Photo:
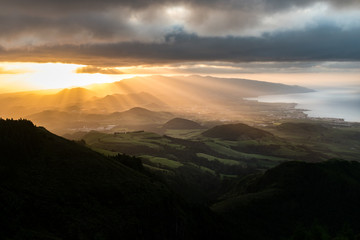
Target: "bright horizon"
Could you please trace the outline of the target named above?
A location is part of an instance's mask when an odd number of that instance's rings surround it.
[[[347,73],[343,72],[317,72],[289,73],[227,73],[223,74],[219,73],[208,74],[194,73],[190,71],[187,75],[186,72],[178,73],[172,68],[151,67],[146,68],[136,67],[112,68],[112,72],[114,69],[125,72],[121,74],[103,73],[86,73],[78,72],[87,67],[83,65],[56,63],[0,63],[0,69],[2,69],[2,74],[0,74],[0,93],[9,92],[17,92],[37,90],[59,89],[64,88],[82,87],[94,84],[110,83],[139,76],[161,75],[172,76],[196,75],[220,77],[225,78],[239,78],[286,84],[291,85],[299,85],[307,87],[349,87],[359,85],[360,73],[354,72]],[[136,74],[137,70],[141,74]]]

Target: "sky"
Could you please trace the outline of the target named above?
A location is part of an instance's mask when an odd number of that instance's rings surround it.
[[[35,88],[51,88],[81,85],[97,82],[109,82],[137,75],[152,74],[192,74],[262,78],[268,77],[277,81],[299,79],[296,84],[306,80],[306,76],[316,76],[317,81],[339,83],[345,80],[352,82],[360,81],[360,0],[202,0],[76,0],[1,0],[0,17],[0,90]]]

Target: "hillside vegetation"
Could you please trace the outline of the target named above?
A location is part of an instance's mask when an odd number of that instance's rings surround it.
[[[165,184],[148,174],[133,170],[122,164],[135,160],[129,157],[113,158],[106,157],[87,148],[81,143],[75,143],[52,134],[43,128],[36,127],[30,122],[26,120],[0,120],[0,145],[1,149],[0,168],[0,205],[1,239],[181,239],[199,239],[199,236],[217,235],[211,228],[216,229],[219,223],[217,219],[204,208],[193,208],[176,195]]]
[[[179,139],[141,131],[111,134],[95,132],[75,134],[84,139],[74,142],[57,136],[27,120],[0,120],[0,205],[1,239],[74,239],[78,240],[97,239],[265,239],[359,239],[360,212],[358,205],[360,198],[360,162],[333,160],[313,163],[316,154],[298,146],[292,146],[271,134],[241,125],[241,130],[255,131],[255,141],[239,139],[232,141],[200,135],[193,139]],[[266,146],[270,142],[279,144],[281,150],[272,148],[269,155],[259,155],[260,148],[246,148],[246,146]],[[139,157],[118,153],[129,149]],[[287,158],[273,156],[282,152]],[[302,162],[290,161],[297,156]],[[245,153],[251,149],[258,153]],[[300,149],[307,154],[299,154]]]
[[[262,174],[249,176],[241,180],[213,206],[213,210],[223,215],[237,231],[237,237],[245,239],[359,239],[360,231],[358,227],[360,223],[360,210],[357,204],[360,200],[360,163],[356,162],[334,161],[328,161],[323,163],[315,163],[293,162],[284,163]]]
[[[270,133],[247,125],[245,124],[240,123],[236,124],[232,124],[222,125],[216,126],[202,133],[203,136],[214,138],[219,138],[225,140],[230,140],[234,141],[239,140],[254,140],[268,137],[272,137],[274,136]]]

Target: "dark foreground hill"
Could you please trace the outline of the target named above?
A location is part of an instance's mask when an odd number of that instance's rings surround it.
[[[69,141],[52,134],[43,128],[35,127],[31,122],[24,120],[0,120],[0,148],[1,152],[0,165],[0,239],[195,239],[217,237],[213,230],[217,219],[205,209],[199,208],[193,208],[180,199],[163,183],[150,176],[146,176],[127,167],[112,158],[108,158],[94,152],[78,143]]]
[[[203,136],[214,138],[219,138],[224,140],[228,140],[235,141],[239,139],[243,140],[252,139],[259,139],[267,137],[272,137],[273,135],[271,133],[255,128],[249,126],[245,124],[239,123],[237,124],[229,124],[216,126],[202,133]]]
[[[319,163],[287,162],[269,170],[264,174],[248,177],[239,181],[237,185],[223,197],[222,201],[214,205],[213,209],[228,219],[229,223],[233,224],[233,228],[238,230],[237,237],[245,239],[360,239],[360,209],[358,205],[360,198],[360,163],[356,162],[334,161]]]

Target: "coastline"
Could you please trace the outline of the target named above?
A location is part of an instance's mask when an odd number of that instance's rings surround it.
[[[282,103],[294,103],[294,109],[302,111],[306,114],[309,119],[325,119],[338,122],[341,121],[347,122],[360,123],[360,97],[356,89],[330,89],[322,90],[320,89],[315,92],[290,94],[276,95],[266,95],[253,98],[247,98],[244,100],[255,101],[262,103],[273,103],[277,104]]]

